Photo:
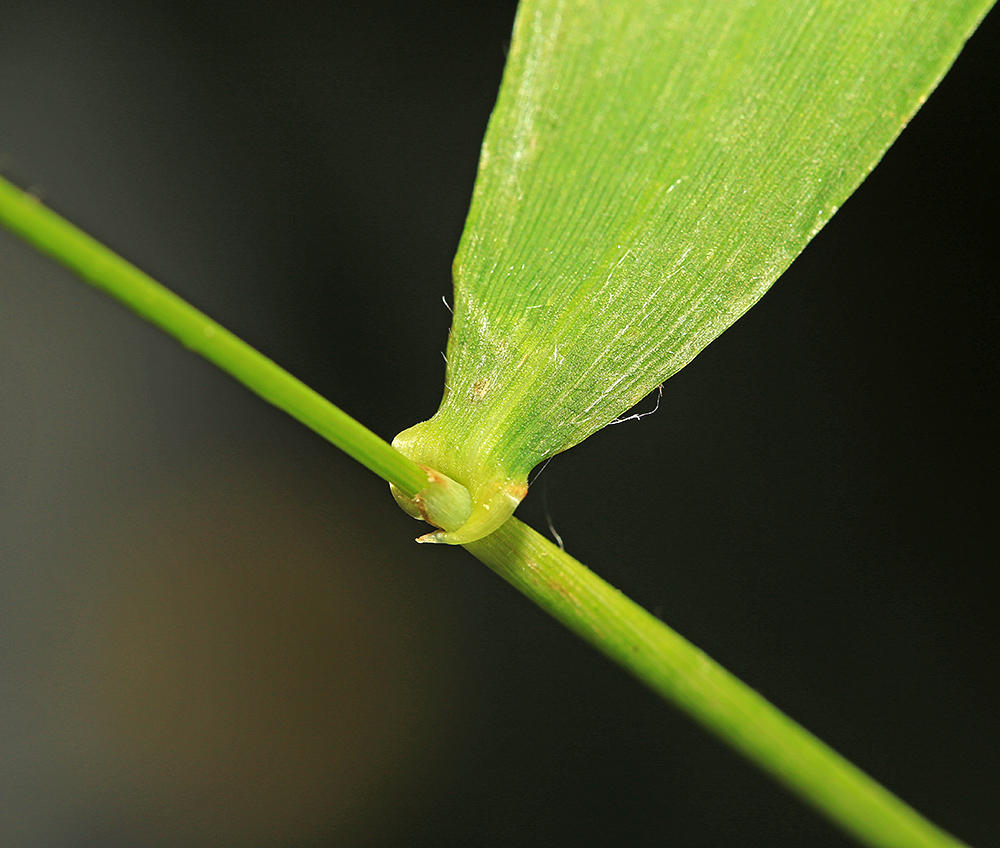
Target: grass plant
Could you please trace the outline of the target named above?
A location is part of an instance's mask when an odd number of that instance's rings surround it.
[[[505,83],[487,137],[469,221],[456,262],[455,322],[449,346],[446,398],[439,416],[396,439],[397,451],[201,313],[11,183],[0,183],[0,219],[10,230],[151,321],[392,483],[405,509],[437,526],[424,540],[462,545],[543,608],[745,755],[863,843],[876,846],[960,846],[664,625],[512,516],[534,467],[607,425],[688,361],[754,303],[854,189],[943,74],[990,4],[962,3],[920,10],[902,21],[892,4],[790,4],[750,4],[732,13],[644,3],[611,21],[586,4],[525,2],[520,12]],[[669,11],[671,25],[650,42],[640,24]],[[663,130],[664,115],[686,115],[677,135]],[[540,268],[518,277],[532,256],[546,257]],[[649,86],[670,79],[660,104]],[[665,281],[674,281],[666,304],[657,300]],[[786,143],[790,113],[802,118]],[[641,151],[641,167],[622,153]],[[587,125],[598,145],[583,145]]]

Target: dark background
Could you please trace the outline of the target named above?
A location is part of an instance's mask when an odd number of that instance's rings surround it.
[[[155,330],[0,233],[0,844],[46,848],[221,846],[844,846],[849,840],[539,612],[461,550],[414,546],[419,527],[396,508],[381,482]],[[997,733],[997,198],[998,18],[992,16],[876,171],[760,304],[667,385],[657,414],[604,430],[548,465],[521,511],[536,528],[553,523],[570,550],[938,823],[979,848],[997,844],[1000,748]],[[317,4],[64,2],[5,2],[0,30],[0,169],[225,324],[386,438],[435,411],[442,386],[450,264],[470,195],[480,141],[499,82],[515,6],[510,2]]]

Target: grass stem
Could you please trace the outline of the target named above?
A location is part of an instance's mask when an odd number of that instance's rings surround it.
[[[222,369],[265,400],[292,416],[397,488],[402,494],[423,504],[425,514],[446,531],[460,528],[471,511],[470,497],[465,487],[410,460],[389,444],[265,356],[33,197],[0,177],[0,223],[16,235],[130,309]]]
[[[878,848],[959,848],[963,844],[946,834],[784,714],[686,640],[527,526],[512,517],[490,536],[466,545],[470,552],[550,614],[777,779],[863,843]],[[469,492],[459,484],[412,461],[240,339],[26,193],[0,178],[0,224],[230,374],[250,389],[330,441],[411,498],[445,530],[461,526],[469,515]]]
[[[528,526],[511,517],[498,531],[465,547],[492,570],[582,638],[742,754],[859,841],[874,848],[961,848],[965,844],[947,834],[774,706],[684,638]]]

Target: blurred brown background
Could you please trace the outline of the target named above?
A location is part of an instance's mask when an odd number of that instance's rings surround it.
[[[516,846],[845,846],[848,840],[533,608],[462,551],[414,546],[419,527],[396,508],[382,483],[156,331],[0,232],[0,845],[34,848]],[[521,511],[540,530],[550,520],[574,553],[942,825],[978,847],[995,839],[1000,753],[997,734],[997,193],[998,21],[994,14],[879,168],[767,297],[667,387],[658,414],[603,431],[548,466]],[[6,1],[0,27],[0,169],[238,333],[385,437],[433,413],[441,393],[450,267],[513,20],[513,3],[264,4]]]

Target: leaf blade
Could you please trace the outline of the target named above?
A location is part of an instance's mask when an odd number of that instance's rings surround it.
[[[519,11],[501,92],[486,134],[472,204],[455,262],[455,316],[449,343],[446,394],[436,418],[400,435],[400,449],[484,492],[515,490],[535,464],[591,435],[677,371],[756,302],[869,172],[942,76],[990,5],[988,0],[903,5],[895,0],[811,2],[805,0],[708,4],[670,0],[632,0],[611,4],[587,0],[524,0]]]

